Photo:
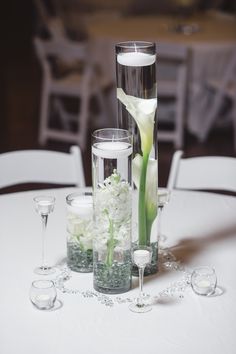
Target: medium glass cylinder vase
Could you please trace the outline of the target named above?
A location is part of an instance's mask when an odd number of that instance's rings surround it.
[[[117,129],[102,129],[94,132],[92,136],[92,170],[95,232],[93,247],[93,271],[94,287],[98,292],[113,294],[122,293],[128,291],[131,286],[131,272],[132,268],[131,255],[131,222],[132,174],[131,168],[132,158],[132,138],[130,134],[127,130]]]
[[[117,87],[118,111],[118,127],[129,130],[133,137],[133,157],[132,161],[133,177],[133,207],[132,238],[133,246],[151,246],[152,250],[152,258],[151,262],[145,269],[145,275],[154,274],[158,269],[157,216],[157,178],[158,174],[157,159],[157,126],[156,119],[157,97],[156,66],[156,57],[155,44],[147,42],[124,42],[116,45],[116,65]],[[133,265],[133,274],[138,275],[137,267]]]
[[[67,264],[70,269],[77,272],[92,272],[93,270],[93,224],[93,203],[92,196],[85,193],[82,192],[78,193],[74,193],[70,194],[66,197],[67,211]]]

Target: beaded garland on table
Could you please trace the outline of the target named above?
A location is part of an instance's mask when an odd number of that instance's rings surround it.
[[[147,301],[151,304],[159,303],[157,302],[164,298],[173,297],[184,298],[184,293],[186,289],[190,286],[191,282],[191,272],[187,271],[180,261],[177,261],[175,257],[172,252],[168,249],[162,249],[162,247],[159,251],[159,258],[160,268],[163,269],[174,270],[182,273],[181,279],[177,281],[172,283],[167,287],[161,291],[156,295],[148,297]],[[65,283],[72,277],[70,269],[65,265],[59,266],[60,274],[54,279],[55,287],[63,293],[80,295],[84,298],[94,298],[100,303],[108,307],[112,307],[116,304],[120,304],[129,303],[133,302],[133,298],[127,297],[119,297],[121,296],[112,297],[98,292],[94,290],[86,290],[82,291],[77,289],[68,288]]]

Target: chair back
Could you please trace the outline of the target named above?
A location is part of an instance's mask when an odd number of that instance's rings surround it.
[[[163,59],[169,59],[175,61],[185,61],[187,58],[188,53],[188,49],[187,46],[173,43],[162,42],[158,42],[156,45],[157,59],[158,61],[158,58]]]
[[[40,37],[35,37],[34,40],[35,49],[38,56],[41,61],[45,61],[49,57],[58,57],[68,62],[76,60],[80,60],[82,61],[88,59],[88,46],[87,42],[76,43],[66,39],[62,40],[45,40],[38,38]]]
[[[206,156],[186,158],[182,158],[183,154],[183,151],[176,151],[173,156],[167,186],[170,189],[204,190],[207,190],[236,192],[236,158],[223,156]]]
[[[25,183],[40,183],[60,185],[71,185],[79,187],[85,187],[85,182],[83,166],[81,152],[79,147],[74,145],[70,149],[69,153],[44,150],[22,150],[4,153],[0,155],[0,188],[2,188]]]
[[[157,52],[157,84],[158,82],[157,90],[157,94],[159,102],[159,107],[158,114],[160,123],[171,123],[173,126],[173,130],[165,129],[160,124],[158,132],[158,141],[172,141],[177,149],[183,147],[183,135],[185,120],[186,97],[187,77],[187,70],[188,50],[187,46],[170,43],[161,42],[156,44]]]

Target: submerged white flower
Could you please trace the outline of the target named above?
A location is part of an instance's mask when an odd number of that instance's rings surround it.
[[[74,213],[69,213],[67,217],[68,221],[67,222],[67,229],[70,240],[72,242],[78,243],[84,250],[92,249],[93,239],[93,228],[94,230],[92,216],[84,218]]]
[[[138,126],[141,138],[141,148],[143,153],[149,154],[152,148],[153,142],[154,121],[155,113],[157,105],[157,98],[149,99],[143,99],[128,95],[126,95],[122,88],[117,88],[117,97],[125,106],[127,110],[135,120]]]
[[[96,207],[95,209],[96,227],[96,236],[94,242],[95,248],[102,248],[103,250],[107,249],[107,262],[110,266],[112,262],[114,248],[118,246],[124,249],[128,249],[130,246],[131,220],[131,188],[128,182],[121,180],[121,176],[114,170],[113,174],[106,179],[103,184],[99,185],[94,194]]]

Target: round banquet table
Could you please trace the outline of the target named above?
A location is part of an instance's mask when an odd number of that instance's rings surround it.
[[[51,264],[61,263],[66,256],[66,216],[65,197],[75,188],[60,188],[45,191],[41,190],[0,195],[0,256],[1,268],[0,317],[0,350],[1,354],[82,353],[98,354],[143,353],[154,354],[158,353],[173,354],[201,353],[232,354],[235,348],[236,312],[235,302],[236,296],[236,284],[235,279],[236,259],[235,255],[236,245],[236,197],[204,192],[180,191],[173,191],[170,202],[163,213],[162,230],[167,238],[162,247],[169,248],[183,267],[188,270],[201,265],[209,265],[215,268],[218,280],[218,289],[217,296],[204,297],[196,295],[189,286],[181,297],[177,296],[161,298],[153,304],[153,310],[144,314],[131,313],[128,308],[128,303],[115,302],[113,306],[105,306],[94,297],[87,298],[77,294],[64,293],[58,290],[58,305],[52,311],[38,311],[29,301],[29,290],[32,280],[44,277],[34,274],[33,269],[40,264],[41,246],[41,229],[40,216],[34,211],[33,196],[47,194],[56,196],[55,211],[49,216],[46,245],[47,257]],[[183,272],[160,267],[160,272],[153,276],[145,278],[144,290],[152,296],[156,296],[172,283],[181,280]],[[67,285],[82,290],[93,290],[92,274],[73,273]],[[133,278],[132,290],[119,296],[123,299],[136,297],[138,293],[137,278]],[[114,295],[108,297],[115,299]]]

